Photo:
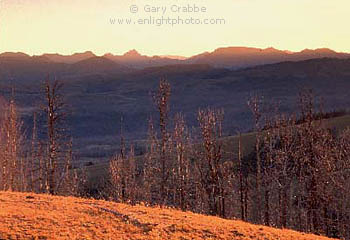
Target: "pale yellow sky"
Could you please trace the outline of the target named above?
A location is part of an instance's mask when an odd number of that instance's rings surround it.
[[[68,54],[90,50],[99,55],[109,52],[116,54],[121,54],[131,49],[136,49],[143,54],[150,55],[179,55],[188,56],[226,46],[273,47],[286,50],[298,51],[307,48],[313,48],[327,47],[339,51],[350,52],[350,32],[349,28],[350,18],[350,0],[344,0],[0,0],[0,52],[11,51],[20,51],[30,54],[55,53]],[[180,22],[192,18],[197,21],[216,21],[223,18],[226,24],[178,24],[172,26],[163,22],[161,26],[146,24],[149,18],[159,23],[161,17],[165,19],[170,18]],[[207,8],[205,12],[195,13],[183,12],[188,5]],[[157,7],[165,9],[164,13],[155,13],[147,12],[150,7]],[[111,19],[124,19],[124,24],[111,24]],[[137,13],[130,13],[130,5],[135,5],[139,8]],[[130,24],[125,24],[126,19],[130,19]],[[183,11],[178,13],[179,7]]]

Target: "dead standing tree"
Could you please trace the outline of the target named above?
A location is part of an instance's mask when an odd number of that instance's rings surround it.
[[[202,140],[202,150],[199,154],[199,160],[197,164],[200,173],[201,185],[207,195],[208,201],[209,213],[212,215],[217,215],[225,218],[225,201],[226,193],[225,184],[226,173],[224,163],[222,157],[222,142],[219,140],[222,136],[222,131],[223,111],[215,111],[210,109],[208,110],[200,110],[198,114],[198,119],[200,127]]]
[[[247,197],[246,199],[247,191],[247,187],[245,184],[244,178],[246,179],[243,172],[242,153],[243,153],[242,144],[242,137],[240,132],[239,131],[238,148],[238,152],[239,172],[239,184],[240,200],[241,218],[244,222],[246,220],[247,216],[247,201],[246,203]]]
[[[167,184],[169,178],[170,172],[169,159],[169,149],[170,135],[168,129],[168,125],[169,119],[168,115],[169,111],[169,101],[171,93],[171,89],[170,84],[167,80],[161,78],[158,90],[154,97],[154,101],[157,106],[159,114],[160,138],[160,148],[159,155],[161,180],[160,183],[160,200],[162,205],[166,202],[168,193]]]
[[[123,118],[121,118],[120,131],[120,149],[119,153],[112,158],[109,163],[109,172],[111,188],[111,197],[118,201],[134,203],[141,200],[139,194],[139,190],[137,182],[138,169],[136,164],[135,153],[133,145],[130,146],[128,153],[127,152],[126,145],[123,133]]]
[[[159,203],[159,182],[158,178],[159,173],[159,169],[158,164],[159,166],[158,158],[159,160],[159,154],[158,150],[159,142],[154,127],[153,119],[151,117],[148,122],[148,133],[147,148],[147,152],[145,156],[145,161],[143,169],[143,187],[145,188],[145,192],[144,197],[146,201],[152,204],[155,202]]]
[[[191,200],[191,193],[193,185],[193,176],[191,176],[192,168],[190,160],[190,152],[191,145],[189,133],[184,118],[183,114],[177,114],[175,117],[175,123],[173,135],[173,139],[175,150],[175,155],[173,172],[172,176],[173,178],[174,192],[174,201],[175,205],[179,207],[183,210],[186,210],[190,204]]]
[[[270,124],[266,125],[267,129],[264,136],[262,146],[264,151],[262,155],[263,163],[263,186],[265,191],[264,195],[265,205],[264,223],[268,225],[272,224],[287,228],[288,220],[290,218],[289,207],[291,202],[290,198],[291,184],[295,169],[293,161],[294,162],[296,148],[295,131],[295,118],[282,115],[276,115],[275,119],[272,120]],[[273,222],[273,210],[270,206],[278,206],[278,210],[275,222]],[[273,198],[273,195],[278,195],[277,200]]]
[[[21,148],[23,141],[22,123],[19,119],[14,97],[12,96],[10,101],[2,106],[3,110],[3,116],[1,120],[0,133],[0,146],[1,150],[0,171],[0,189],[4,190],[17,191],[25,191],[27,187],[27,172],[25,166],[25,161],[23,157],[21,152]]]
[[[64,164],[62,154],[64,151],[66,143],[66,139],[64,123],[67,113],[65,110],[66,104],[61,93],[63,84],[58,81],[51,82],[47,80],[44,87],[45,94],[45,98],[44,111],[46,115],[47,127],[47,160],[45,170],[46,168],[46,191],[51,194],[57,194],[61,175],[65,168],[61,165]]]
[[[260,147],[261,143],[261,134],[260,121],[262,117],[262,98],[257,95],[253,95],[248,101],[248,105],[253,115],[254,119],[254,130],[256,133],[255,151],[256,153],[256,174],[255,178],[256,188],[256,193],[254,207],[253,213],[254,211],[255,215],[256,215],[254,221],[261,223],[262,221],[261,210],[262,202],[261,179],[262,170],[261,167],[261,159],[260,157],[261,151]]]
[[[131,146],[128,154],[125,153],[125,148],[118,154],[110,160],[109,169],[110,178],[112,186],[112,195],[117,201],[134,203],[137,199],[136,198],[137,183],[136,182],[136,166],[133,146]]]

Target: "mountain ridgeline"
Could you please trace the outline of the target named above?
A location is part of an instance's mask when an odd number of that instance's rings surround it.
[[[29,56],[23,53],[0,53],[0,90],[2,95],[10,96],[14,86],[16,101],[22,114],[26,128],[31,129],[33,111],[39,106],[42,82],[48,78],[62,80],[65,84],[64,91],[72,113],[69,118],[69,122],[74,140],[84,155],[99,155],[95,152],[113,153],[121,118],[124,118],[123,129],[125,136],[130,139],[144,139],[147,134],[147,119],[156,113],[151,95],[156,88],[160,78],[167,78],[172,87],[170,116],[179,111],[183,113],[189,125],[196,127],[196,116],[199,108],[223,108],[225,112],[225,135],[235,135],[237,130],[246,131],[251,130],[253,121],[247,105],[247,100],[253,92],[262,95],[271,102],[280,103],[280,109],[285,112],[293,111],[297,105],[296,98],[301,89],[310,88],[324,99],[325,110],[350,109],[350,54],[338,53],[328,49],[306,50],[294,53],[271,48],[265,49],[232,47],[218,49],[210,53],[205,53],[188,58],[159,56],[150,57],[140,55],[137,51],[133,50],[121,56],[109,54],[99,57],[91,52],[79,53],[68,56],[56,54],[46,54],[39,56]]]

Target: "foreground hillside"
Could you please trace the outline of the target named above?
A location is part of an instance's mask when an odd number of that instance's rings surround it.
[[[108,202],[69,197],[60,197],[27,193],[20,193],[0,192],[0,239],[134,239],[234,239],[259,239],[264,240],[291,239],[295,240],[299,239],[314,240],[328,238],[296,232],[289,230],[282,230],[245,223],[241,221],[228,220],[169,209],[154,208],[142,206],[133,206]]]

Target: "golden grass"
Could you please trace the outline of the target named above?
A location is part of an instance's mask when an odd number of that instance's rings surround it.
[[[161,240],[178,239],[210,239],[275,240],[279,239],[302,240],[319,240],[328,238],[311,235],[288,230],[283,230],[249,224],[241,221],[220,219],[216,217],[208,216],[158,207],[134,206],[110,202],[70,197],[63,197],[25,193],[0,192],[0,239],[127,239],[157,239]]]

